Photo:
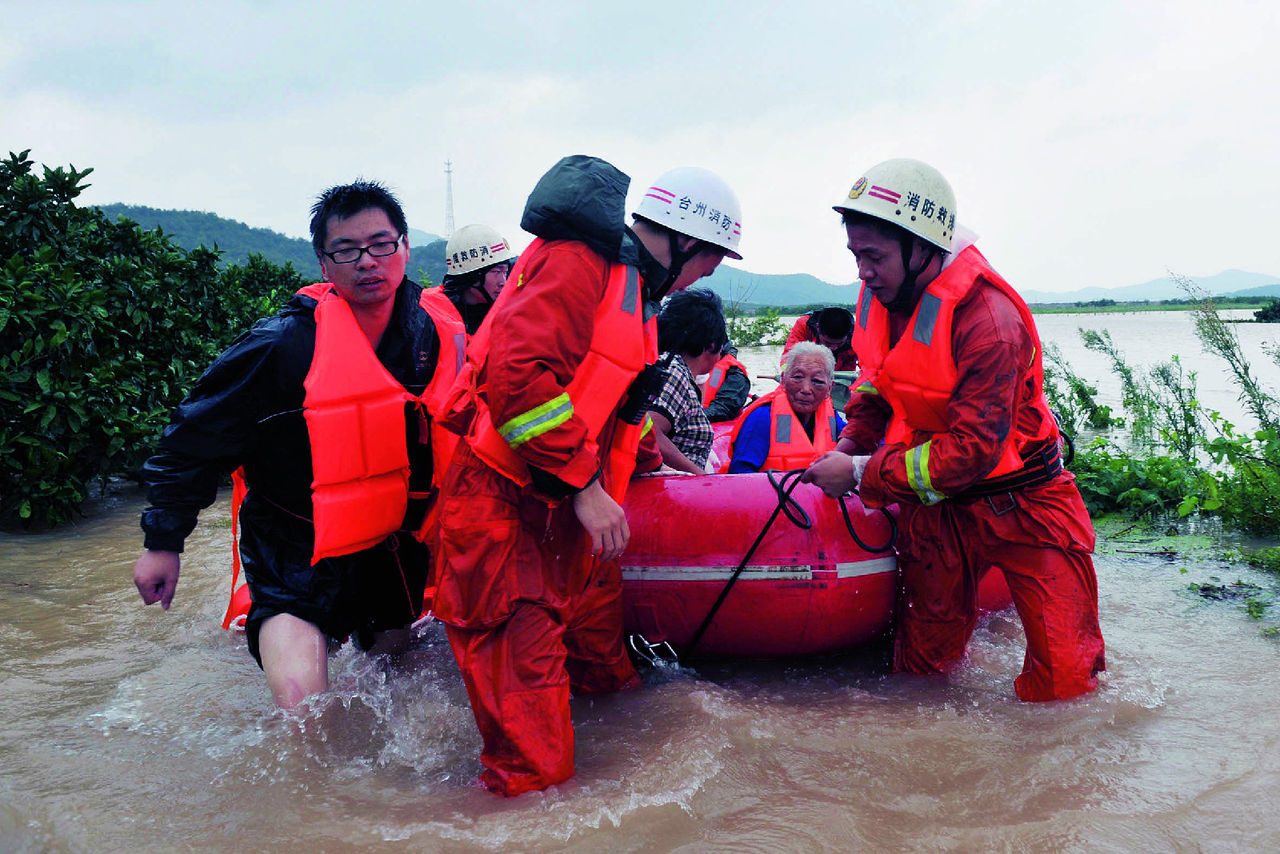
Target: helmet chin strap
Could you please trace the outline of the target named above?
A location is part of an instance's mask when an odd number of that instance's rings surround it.
[[[929,265],[937,253],[936,249],[931,249],[921,264],[915,269],[910,269],[910,260],[914,243],[914,237],[908,233],[904,233],[900,238],[900,247],[904,272],[904,280],[893,300],[885,304],[885,308],[890,312],[907,313],[914,309],[916,302],[916,290],[919,276]]]
[[[479,271],[479,276],[469,287],[481,295],[485,305],[491,307],[495,304],[495,300],[488,292],[485,284],[488,272],[498,265],[492,265]],[[510,272],[510,266],[508,263],[508,272]]]
[[[491,306],[493,305],[495,301],[489,294],[485,286],[485,278],[482,276],[477,283],[472,285],[470,288],[480,294],[486,305]]]
[[[661,300],[669,291],[681,275],[684,265],[699,253],[703,247],[703,241],[695,240],[689,249],[682,251],[679,247],[679,234],[669,229],[668,233],[671,261],[668,267],[668,273],[661,287],[654,291],[653,296],[654,300]]]

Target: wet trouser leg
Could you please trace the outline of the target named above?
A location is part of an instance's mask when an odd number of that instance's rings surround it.
[[[1041,701],[1070,698],[1094,690],[1097,684],[1096,672],[1105,669],[1102,637],[1098,623],[1096,578],[1089,555],[1054,550],[1014,546],[1002,551],[998,564],[1003,570],[1026,634],[1027,648],[1022,672],[1015,680],[1015,693],[1023,701]]]
[[[448,636],[466,685],[475,719],[483,741],[481,782],[493,792],[511,796],[563,782],[573,775],[574,735],[570,720],[569,689],[563,627],[547,609],[534,605],[520,605],[508,620],[493,629],[471,630],[447,626]]]
[[[625,650],[621,598],[621,574],[617,563],[597,563],[596,574],[574,604],[572,623],[565,631],[564,642],[568,655],[566,665],[572,689],[574,694],[610,692],[638,687],[641,682]]]
[[[976,575],[968,564],[966,552],[948,508],[911,506],[902,508],[899,559],[901,586],[897,612],[893,669],[898,672],[925,674],[946,672],[960,660],[976,624]]]
[[[1094,689],[1096,672],[1105,669],[1103,641],[1098,622],[1096,578],[1089,554],[1075,542],[1083,540],[1087,517],[1073,484],[1068,481],[1001,502],[984,501],[904,507],[900,518],[903,534],[899,557],[902,579],[894,653],[894,671],[942,674],[961,659],[977,620],[976,595],[978,574],[995,565],[1004,572],[1027,637],[1027,652],[1023,672],[1014,683],[1018,698],[1034,701],[1069,698]],[[1089,528],[1087,546],[1092,546],[1092,532]]]

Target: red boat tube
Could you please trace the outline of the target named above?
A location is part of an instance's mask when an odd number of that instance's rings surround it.
[[[698,656],[775,658],[819,654],[851,648],[881,635],[891,627],[898,581],[896,558],[891,546],[896,527],[885,513],[865,509],[856,496],[845,497],[848,526],[837,502],[809,484],[796,484],[789,494],[812,523],[806,530],[779,513],[717,609],[715,605],[780,501],[780,475],[755,474],[644,477],[631,483],[625,505],[632,537],[622,557],[624,628],[652,644],[667,642],[681,654],[696,640]],[[980,582],[978,596],[982,610],[999,610],[1012,602],[1001,572],[987,572]]]
[[[879,553],[867,550],[891,546],[894,528],[887,514],[865,510],[855,496],[845,499],[850,521],[863,546],[850,535],[837,503],[809,484],[796,484],[789,495],[812,523],[808,530],[797,526],[786,514],[778,514],[699,639],[696,653],[710,657],[783,657],[822,653],[848,648],[876,637],[891,626],[897,583],[897,566],[892,548]],[[645,477],[631,483],[625,505],[632,537],[622,558],[624,619],[627,632],[638,633],[651,643],[668,642],[679,652],[686,649],[780,502],[780,491],[765,473],[726,475]]]

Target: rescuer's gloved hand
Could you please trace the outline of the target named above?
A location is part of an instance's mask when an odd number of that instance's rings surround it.
[[[830,451],[817,458],[805,471],[801,477],[802,482],[816,484],[828,497],[836,498],[849,492],[856,488],[860,479],[861,472],[865,470],[867,457],[856,458],[839,451]],[[861,468],[855,462],[852,466],[850,460],[862,459]]]
[[[851,461],[854,480],[854,489],[860,484],[871,456],[869,455],[857,455],[850,457]]]

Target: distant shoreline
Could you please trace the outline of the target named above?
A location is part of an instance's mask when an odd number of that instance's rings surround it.
[[[1106,300],[1100,302],[1108,304],[1080,303],[1041,303],[1028,305],[1033,314],[1089,314],[1188,311],[1198,308],[1201,302],[1193,300],[1164,300],[1157,302],[1142,301],[1134,302],[1113,302]],[[1266,307],[1276,301],[1271,298],[1217,298],[1212,301],[1218,309],[1241,310],[1258,310]]]
[[[1130,301],[1126,302],[1107,300],[1067,303],[1029,303],[1032,314],[1090,314],[1187,311],[1198,308],[1201,302],[1189,300]],[[1278,300],[1270,297],[1219,297],[1212,300],[1217,309],[1255,311],[1267,307]],[[830,304],[775,306],[746,305],[739,307],[740,313],[751,316],[757,316],[766,311],[775,311],[782,317],[795,317]],[[847,308],[854,309],[854,304],[844,304]]]

